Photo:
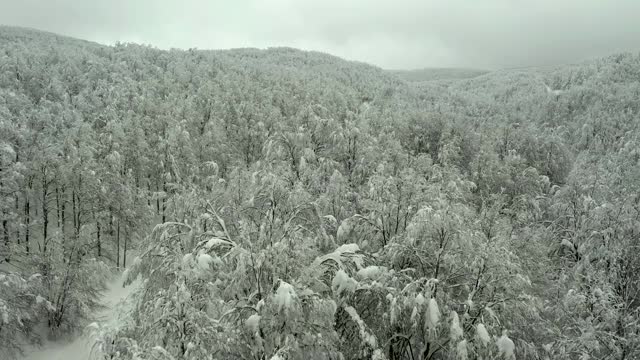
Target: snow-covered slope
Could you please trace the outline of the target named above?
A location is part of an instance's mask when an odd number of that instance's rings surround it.
[[[93,342],[88,336],[82,335],[69,342],[56,342],[48,341],[38,348],[26,349],[24,360],[86,360],[91,358]],[[109,283],[106,290],[103,295],[102,301],[104,308],[96,314],[95,321],[100,324],[110,324],[117,319],[117,306],[119,302],[127,297],[135,285],[124,287],[122,277],[118,276]]]

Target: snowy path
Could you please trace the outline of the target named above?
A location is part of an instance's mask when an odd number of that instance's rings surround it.
[[[26,355],[22,360],[86,360],[90,358],[90,354],[92,343],[84,336],[80,336],[69,342],[53,342],[45,341],[42,347],[31,350],[26,349]],[[116,276],[116,278],[109,283],[107,288],[103,295],[103,303],[106,307],[96,315],[95,321],[101,323],[109,322],[115,318],[115,306],[118,302],[126,297],[132,290],[132,284],[123,289],[121,276]]]

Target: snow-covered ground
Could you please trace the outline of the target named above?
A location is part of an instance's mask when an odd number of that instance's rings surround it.
[[[42,347],[26,350],[24,360],[85,360],[90,359],[92,343],[86,336],[80,336],[69,342],[54,342],[48,341],[43,344]],[[109,283],[107,288],[103,295],[102,303],[106,306],[96,316],[95,321],[102,324],[108,323],[116,319],[116,305],[130,293],[134,285],[130,285],[126,287],[122,287],[122,280],[121,276],[116,276],[116,278]]]

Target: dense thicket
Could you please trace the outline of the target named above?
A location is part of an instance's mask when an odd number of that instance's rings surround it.
[[[103,264],[129,265],[128,279],[142,279],[118,328],[99,328],[96,349],[114,359],[590,359],[632,359],[640,356],[639,317],[640,153],[640,55],[625,54],[568,67],[493,72],[468,79],[407,83],[377,68],[323,54],[288,49],[213,51],[166,51],[130,44],[108,47],[23,29],[0,28],[0,204],[3,268],[0,286],[0,348],[13,354],[21,341],[27,341],[39,314],[46,314],[51,330],[73,329],[95,305]],[[140,255],[127,260],[126,250],[136,247]]]

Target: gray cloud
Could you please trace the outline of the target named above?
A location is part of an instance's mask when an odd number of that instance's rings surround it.
[[[640,50],[640,0],[333,0],[55,0],[0,0],[0,24],[31,27],[104,43],[133,41],[165,48],[216,48],[289,46],[327,52],[350,59],[367,62],[387,68],[462,67],[502,68],[567,63],[618,52]]]

